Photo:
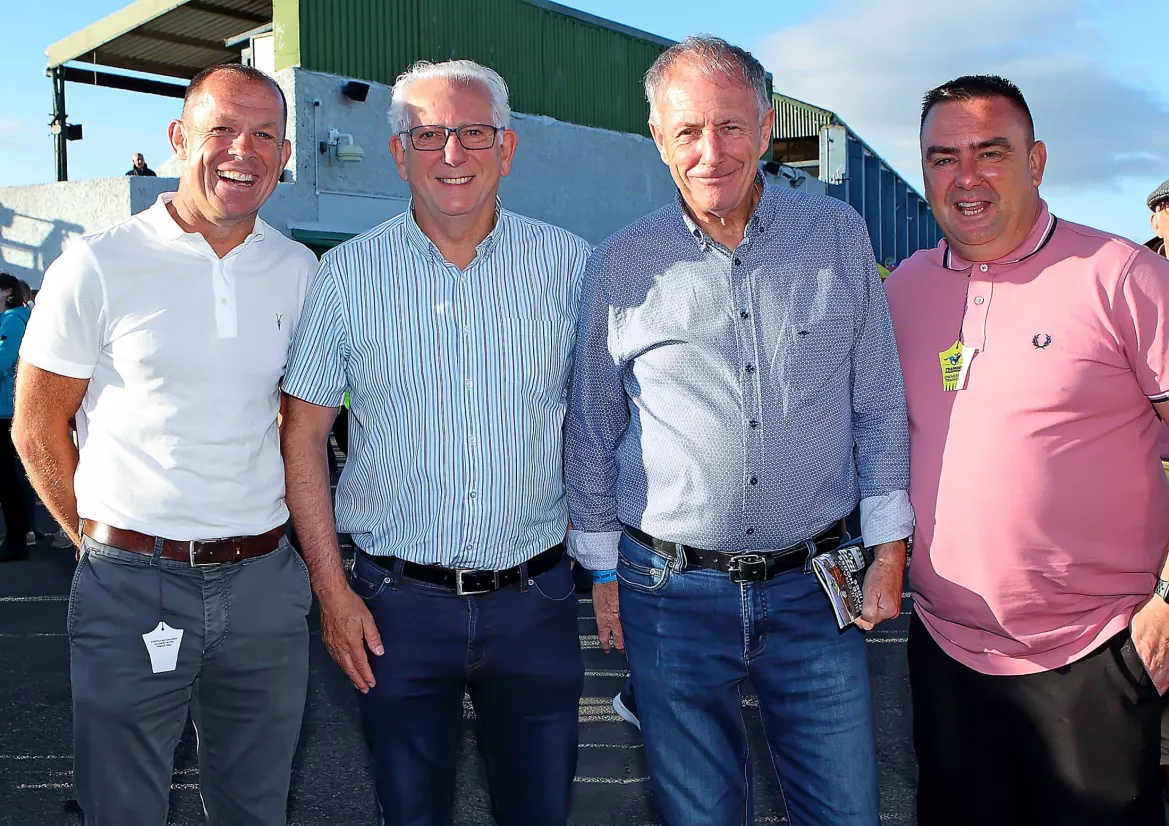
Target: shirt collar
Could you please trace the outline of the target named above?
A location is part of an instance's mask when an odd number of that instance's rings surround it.
[[[167,240],[185,239],[193,241],[198,240],[207,243],[201,234],[186,231],[179,225],[171,214],[167,206],[176,196],[178,192],[165,192],[160,194],[154,203],[148,209],[141,213],[142,220],[150,226],[162,237]],[[244,244],[251,240],[263,240],[270,227],[263,220],[256,216],[253,230],[245,240]]]
[[[1049,210],[1045,201],[1040,198],[1041,210],[1029,234],[1015,250],[999,259],[987,263],[999,265],[1010,265],[1019,263],[1035,255],[1049,242],[1059,221]],[[967,261],[953,251],[947,242],[942,240],[942,264],[944,268],[955,271],[964,271],[969,269],[976,263]]]
[[[771,223],[775,210],[777,197],[773,187],[768,187],[762,173],[757,173],[755,182],[761,189],[762,195],[746,227],[744,237],[749,238],[764,232]],[[675,202],[689,236],[703,249],[714,241],[692,218],[679,189],[675,192]]]
[[[441,252],[434,243],[419,226],[416,220],[414,212],[414,201],[411,197],[406,210],[404,223],[407,240],[417,249],[424,254],[442,258]],[[506,234],[506,214],[502,206],[501,200],[497,197],[495,203],[495,224],[492,230],[476,247],[476,260],[487,257],[497,247],[499,242]]]

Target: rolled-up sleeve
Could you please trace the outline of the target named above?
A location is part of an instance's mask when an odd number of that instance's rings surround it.
[[[866,544],[871,546],[906,538],[913,532],[914,515],[908,497],[909,475],[909,436],[904,383],[887,299],[882,288],[869,237],[862,219],[850,209],[841,225],[841,248],[845,255],[845,267],[854,270],[849,274],[863,284],[863,302],[852,359],[852,421],[856,462],[861,498],[861,528]]]
[[[283,389],[289,395],[310,403],[326,407],[339,407],[348,385],[346,377],[347,342],[340,296],[333,279],[330,258],[327,254],[309,285],[304,305],[290,349]]]
[[[565,424],[565,479],[569,511],[573,527],[568,540],[569,552],[585,567],[592,570],[615,569],[620,531],[615,493],[617,481],[616,446],[629,425],[628,405],[619,367],[613,357],[609,337],[617,333],[604,282],[606,246],[602,246],[592,253],[586,266],[580,301],[573,373]]]

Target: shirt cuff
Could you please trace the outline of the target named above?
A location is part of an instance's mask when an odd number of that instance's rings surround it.
[[[568,533],[566,544],[569,554],[582,566],[590,571],[603,570],[611,570],[617,567],[618,546],[622,531],[588,532],[572,529]]]
[[[860,514],[861,530],[865,546],[870,547],[907,538],[913,534],[915,520],[913,510],[909,500],[907,491],[899,490],[883,494],[863,498],[860,503]]]

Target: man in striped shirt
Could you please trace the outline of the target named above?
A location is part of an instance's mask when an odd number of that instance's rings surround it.
[[[589,245],[566,231],[510,213],[497,200],[500,178],[508,173],[518,140],[508,126],[507,86],[496,72],[468,61],[416,65],[399,78],[392,92],[390,149],[413,198],[405,212],[327,253],[309,291],[283,388],[290,398],[285,440],[288,500],[321,607],[322,636],[331,654],[358,688],[366,737],[372,749],[376,789],[385,825],[446,823],[452,806],[465,691],[475,707],[495,818],[500,824],[566,824],[576,762],[578,706],[583,684],[574,584],[563,543],[568,521],[562,477],[562,429],[574,342],[577,298]],[[346,388],[350,393],[350,453],[337,490],[334,525],[324,450],[327,435]],[[358,549],[351,585],[344,577],[335,531],[351,534]]]

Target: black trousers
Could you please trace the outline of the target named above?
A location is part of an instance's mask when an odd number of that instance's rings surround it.
[[[917,805],[919,826],[1018,825],[1164,826],[1165,818],[1158,765],[1161,699],[1134,651],[1127,629],[1081,660],[1052,671],[1020,676],[988,676],[965,667],[941,651],[915,612],[910,625],[908,652],[914,715],[914,740],[919,770]]]
[[[24,552],[27,533],[30,529],[29,520],[29,509],[28,482],[24,477],[23,468],[14,448],[11,435],[12,423],[11,419],[0,419],[0,512],[2,512],[5,526],[4,555]]]

